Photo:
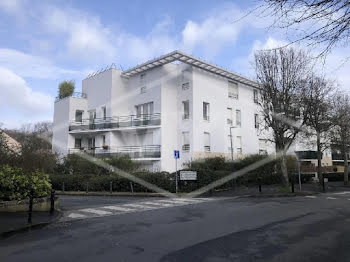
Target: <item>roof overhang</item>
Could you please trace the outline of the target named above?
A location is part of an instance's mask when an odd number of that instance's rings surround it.
[[[180,51],[174,51],[155,59],[146,62],[142,64],[122,72],[122,76],[126,77],[130,77],[137,74],[144,72],[153,68],[157,67],[173,62],[177,61],[185,63],[217,75],[224,77],[231,80],[259,88],[258,83],[252,80],[229,71],[217,65],[212,64],[203,60],[199,59],[187,54]]]

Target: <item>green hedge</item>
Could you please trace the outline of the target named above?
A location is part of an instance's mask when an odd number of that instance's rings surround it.
[[[28,198],[30,192],[30,188],[33,187],[34,197],[44,197],[48,195],[50,191],[51,187],[49,178],[46,174],[36,171],[27,174],[20,168],[16,168],[5,165],[0,167],[0,200],[19,200],[23,199]]]

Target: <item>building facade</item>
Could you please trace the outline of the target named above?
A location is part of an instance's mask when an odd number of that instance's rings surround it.
[[[91,75],[82,81],[82,93],[75,93],[71,96],[56,100],[55,104],[53,134],[53,151],[63,155],[85,152],[98,157],[107,157],[113,155],[128,155],[147,169],[155,171],[175,171],[174,150],[180,150],[180,157],[177,162],[178,168],[184,167],[189,161],[200,158],[218,156],[238,158],[244,155],[274,153],[274,148],[267,140],[268,130],[261,127],[257,84],[253,81],[222,68],[179,51],[178,50],[125,71],[113,68]]]

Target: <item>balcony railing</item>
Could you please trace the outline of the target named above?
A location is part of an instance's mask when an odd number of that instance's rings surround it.
[[[69,154],[87,153],[93,155],[97,157],[106,157],[106,158],[114,156],[128,156],[133,159],[152,158],[161,158],[161,145],[144,145],[142,146],[127,146],[113,147],[109,147],[105,149],[101,147],[90,148],[73,148],[69,149]]]
[[[160,112],[155,114],[148,114],[136,115],[124,116],[104,118],[88,119],[84,119],[81,121],[71,121],[69,127],[69,131],[80,130],[90,130],[109,129],[129,127],[147,126],[160,125],[161,121],[161,116]]]
[[[317,151],[297,151],[295,152],[298,158],[301,159],[317,159]],[[322,156],[321,157],[322,159]]]
[[[56,102],[67,97],[81,98],[85,98],[85,99],[87,98],[87,94],[78,92],[73,92],[75,93],[71,93],[73,94],[68,96],[63,97],[57,96],[55,100],[55,102]]]

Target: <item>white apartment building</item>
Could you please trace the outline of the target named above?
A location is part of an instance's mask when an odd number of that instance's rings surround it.
[[[127,154],[133,159],[140,162],[145,168],[155,171],[175,171],[174,150],[180,150],[180,159],[178,159],[178,167],[183,167],[185,163],[195,159],[220,155],[231,159],[231,152],[235,158],[249,154],[266,153],[273,153],[275,148],[267,143],[265,130],[260,128],[257,83],[220,67],[179,51],[175,51],[125,71],[112,68],[89,76],[82,81],[82,93],[74,93],[72,96],[56,100],[55,104],[53,134],[53,151],[63,155],[82,152],[90,153],[98,157]]]

